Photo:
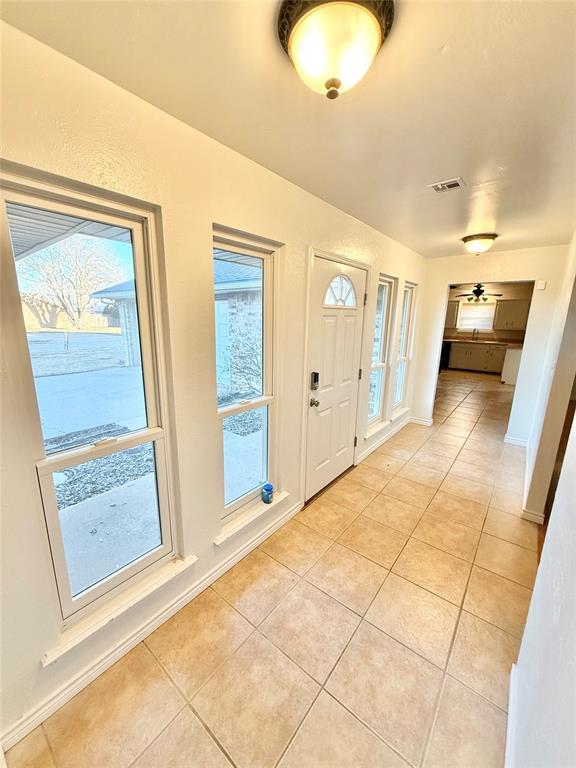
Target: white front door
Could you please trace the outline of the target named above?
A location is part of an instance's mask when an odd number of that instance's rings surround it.
[[[355,431],[359,381],[366,270],[315,255],[311,283],[309,321],[309,372],[307,392],[308,410],[306,483],[306,501],[353,464]]]

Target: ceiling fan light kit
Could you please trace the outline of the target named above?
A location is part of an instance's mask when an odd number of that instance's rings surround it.
[[[468,235],[462,238],[465,248],[469,253],[476,254],[484,253],[490,249],[498,236],[496,233],[478,233],[480,234]]]
[[[281,5],[278,20],[278,36],[284,50],[289,57],[303,82],[312,90],[332,99],[349,90],[364,77],[391,29],[394,18],[394,0],[284,0]]]

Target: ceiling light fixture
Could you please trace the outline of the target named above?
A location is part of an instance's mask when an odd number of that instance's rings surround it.
[[[481,233],[479,234],[469,235],[462,238],[462,242],[464,243],[466,249],[469,253],[476,254],[484,253],[490,249],[498,236],[496,233]]]
[[[394,0],[319,0],[284,0],[281,6],[278,21],[278,36],[283,47],[304,83],[315,92],[324,94],[330,99],[334,99],[354,86],[363,78],[391,29],[394,17]]]

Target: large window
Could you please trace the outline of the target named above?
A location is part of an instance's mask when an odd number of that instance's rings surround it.
[[[493,330],[493,325],[496,306],[496,302],[485,302],[479,303],[469,302],[460,302],[457,323],[458,330],[467,331],[474,331],[489,332]]]
[[[388,343],[391,309],[393,301],[393,281],[381,278],[378,287],[375,325],[372,352],[369,393],[368,418],[370,422],[375,421],[381,418],[384,401],[384,396],[386,369],[388,361]]]
[[[415,286],[407,283],[404,288],[402,304],[397,364],[393,398],[393,406],[396,407],[402,404],[405,396],[411,347],[413,307],[414,300]]]
[[[151,299],[148,290],[152,277],[142,224],[118,215],[90,214],[84,209],[8,192],[4,198],[19,296],[14,296],[14,312],[21,308],[26,333],[21,350],[24,371],[29,356],[37,401],[26,404],[31,413],[38,413],[38,475],[63,615],[66,619],[152,564],[171,556],[172,542],[168,503],[165,443],[156,386],[158,368]]]
[[[224,490],[225,514],[229,514],[258,494],[260,487],[271,477],[269,442],[270,413],[273,401],[272,394],[271,355],[272,259],[271,254],[255,252],[241,246],[220,247],[216,241],[213,253],[214,261],[216,356],[218,407],[223,431]]]

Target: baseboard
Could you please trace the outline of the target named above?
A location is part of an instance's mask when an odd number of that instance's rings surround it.
[[[542,525],[543,525],[545,521],[545,517],[543,512],[535,512],[528,510],[523,510],[521,515],[522,519]]]
[[[505,768],[513,768],[516,764],[514,752],[515,744],[515,738],[517,710],[517,697],[516,684],[517,664],[513,664],[510,673],[509,688],[508,711],[505,758]]]
[[[430,418],[427,419],[423,418],[412,417],[409,419],[410,423],[414,423],[419,425],[428,426],[432,426],[433,424],[433,420],[434,419]]]
[[[376,450],[411,421],[408,413],[405,416],[397,420],[397,422],[389,422],[389,429],[383,429],[383,435],[375,440],[370,446],[360,453],[355,454],[355,464],[359,464],[368,456]]]
[[[504,443],[518,446],[526,448],[528,443],[529,442],[525,439],[516,438],[507,434],[506,434],[504,439]]]
[[[91,664],[2,733],[0,740],[3,750],[6,751],[22,739],[128,652],[204,590],[298,512],[302,509],[304,503],[298,502],[285,512],[276,520],[231,554],[224,562],[184,589],[163,608],[145,621],[141,626],[134,630],[107,652],[94,660]]]

